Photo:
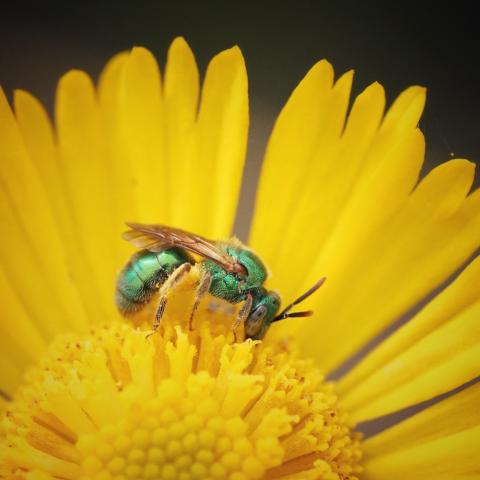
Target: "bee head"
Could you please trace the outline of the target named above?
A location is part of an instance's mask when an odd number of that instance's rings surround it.
[[[271,323],[288,318],[297,317],[305,317],[313,315],[313,311],[305,311],[291,312],[291,308],[300,303],[315,292],[325,281],[327,277],[322,277],[317,283],[282,310],[278,315],[277,312],[280,306],[280,298],[278,294],[272,291],[268,291],[262,287],[258,289],[253,298],[252,307],[245,323],[245,331],[246,337],[257,340],[263,337]]]
[[[260,288],[253,297],[252,307],[245,323],[245,331],[246,337],[256,340],[263,338],[264,335],[279,309],[280,305],[280,296],[275,292]]]

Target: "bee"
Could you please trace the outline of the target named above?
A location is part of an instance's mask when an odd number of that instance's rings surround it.
[[[311,288],[279,313],[281,301],[277,292],[267,290],[263,285],[267,278],[267,270],[261,259],[237,240],[215,242],[195,234],[176,228],[152,224],[126,223],[130,229],[122,237],[141,250],[131,257],[118,276],[116,286],[116,304],[122,315],[127,316],[144,308],[161,289],[152,330],[157,331],[167,304],[167,292],[162,292],[161,288],[168,279],[170,285],[175,284],[188,272],[193,265],[198,264],[201,273],[190,318],[190,325],[201,300],[207,293],[233,304],[244,302],[234,325],[234,332],[239,325],[244,324],[246,338],[261,340],[272,323],[290,317],[304,317],[312,315],[312,311],[290,312],[292,308],[316,291],[325,282],[325,276]],[[201,256],[200,262],[196,262],[191,253]]]

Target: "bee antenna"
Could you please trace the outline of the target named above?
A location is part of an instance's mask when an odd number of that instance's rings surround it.
[[[300,303],[311,295],[317,290],[321,287],[326,280],[326,277],[322,277],[321,279],[314,284],[311,288],[301,295],[284,309],[281,313],[276,316],[272,321],[272,323],[286,318],[297,317],[305,317],[310,316],[314,313],[312,311],[308,311],[296,312],[289,313],[292,308],[296,305]]]

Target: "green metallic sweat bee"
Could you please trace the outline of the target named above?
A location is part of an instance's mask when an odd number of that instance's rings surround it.
[[[244,323],[246,338],[261,339],[272,323],[290,317],[303,317],[311,315],[311,311],[295,312],[289,313],[291,309],[318,289],[324,283],[324,277],[304,294],[289,305],[279,314],[280,298],[277,293],[265,289],[263,285],[267,278],[267,269],[261,260],[251,251],[236,241],[215,242],[185,231],[160,225],[148,225],[133,223],[126,223],[130,230],[124,233],[123,237],[141,250],[133,255],[118,276],[116,287],[116,304],[121,313],[126,316],[143,309],[168,279],[174,283],[190,270],[191,266],[197,263],[190,253],[196,254],[202,257],[200,263],[201,275],[190,319],[190,324],[202,298],[207,292],[214,296],[234,304],[244,302],[234,327]],[[158,328],[167,303],[166,291],[160,295],[153,326],[154,331]]]

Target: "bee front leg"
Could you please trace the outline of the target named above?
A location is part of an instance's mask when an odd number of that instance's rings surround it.
[[[195,300],[192,309],[190,316],[189,323],[189,330],[192,331],[193,319],[202,299],[209,290],[212,282],[212,277],[211,273],[207,271],[203,273],[199,283],[196,290]]]
[[[232,329],[234,336],[235,342],[239,341],[237,337],[236,331],[239,326],[244,324],[251,310],[253,302],[253,298],[251,294],[247,294],[247,296],[243,305],[240,310],[236,320],[232,327]]]
[[[153,331],[147,336],[149,336],[156,332],[158,329],[167,304],[167,297],[168,291],[172,288],[190,271],[191,267],[191,263],[184,263],[176,269],[162,286],[157,308],[156,310],[154,324],[153,322],[152,329]]]

